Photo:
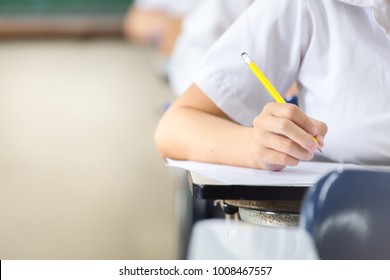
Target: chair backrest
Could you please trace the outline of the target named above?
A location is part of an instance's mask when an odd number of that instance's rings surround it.
[[[309,191],[304,199],[302,206],[300,225],[306,229],[312,236],[320,258],[325,259],[390,259],[390,173],[375,171],[351,170],[335,171],[325,176]]]

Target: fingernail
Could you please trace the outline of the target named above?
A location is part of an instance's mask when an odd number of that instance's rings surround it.
[[[308,147],[308,151],[313,154],[317,149],[318,148],[318,144],[317,143],[313,141],[313,143]]]

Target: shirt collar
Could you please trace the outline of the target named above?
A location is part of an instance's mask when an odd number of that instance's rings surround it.
[[[386,36],[390,39],[390,0],[337,0],[351,5],[362,7],[370,7],[371,5],[372,13],[373,17],[377,25],[385,32]]]
[[[373,3],[372,10],[373,15],[376,22],[379,26],[385,33],[388,38],[390,39],[390,0],[372,0]]]

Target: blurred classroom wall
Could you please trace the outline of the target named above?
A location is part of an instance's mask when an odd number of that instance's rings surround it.
[[[158,56],[151,50],[131,43],[122,38],[120,30],[108,33],[85,32],[85,25],[82,33],[57,33],[51,29],[50,36],[25,34],[5,31],[0,41],[0,259],[176,259],[179,251],[177,212],[175,201],[178,184],[176,178],[159,157],[153,143],[154,129],[163,111],[163,104],[173,98],[167,83],[158,74]],[[0,5],[0,25],[15,14]],[[18,13],[21,22],[28,22],[29,14]],[[7,2],[50,3],[55,1],[11,1]],[[34,20],[39,19],[40,13],[33,13]],[[62,19],[66,20],[71,13],[66,12]],[[48,18],[42,13],[42,22]]]
[[[133,0],[31,0],[0,0],[0,37],[46,37],[51,36],[55,37],[64,36],[76,37],[103,36],[117,36],[121,34],[122,26],[122,21],[127,9],[133,2]]]

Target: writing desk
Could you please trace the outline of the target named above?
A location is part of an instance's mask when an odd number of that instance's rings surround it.
[[[301,203],[306,192],[310,187],[314,186],[317,181],[330,172],[336,169],[340,170],[347,169],[360,169],[364,167],[349,164],[345,164],[318,162],[301,162],[298,166],[292,167],[286,167],[283,171],[277,172],[239,167],[198,162],[166,160],[169,165],[182,168],[188,170],[188,177],[193,197],[196,199],[221,200],[224,211],[229,214],[239,212],[241,219],[245,215],[245,221],[264,224],[262,220],[276,220],[276,224],[272,222],[273,225],[297,225],[298,222]]]

